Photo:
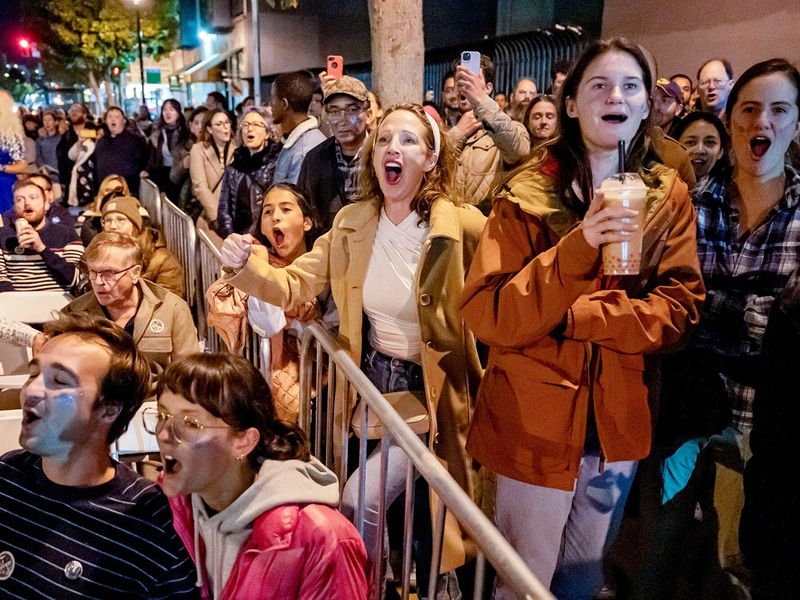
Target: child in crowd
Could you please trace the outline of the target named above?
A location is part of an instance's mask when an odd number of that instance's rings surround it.
[[[298,337],[302,334],[303,323],[321,317],[319,298],[301,304],[286,311],[250,295],[248,299],[248,318],[254,330],[261,338],[260,350],[263,364],[269,369],[268,381],[272,392],[278,417],[289,423],[297,423],[299,412],[299,366]],[[309,249],[319,228],[319,222],[314,209],[296,186],[282,182],[271,187],[265,197],[260,217],[253,227],[253,238],[262,245],[254,247],[254,253],[276,267],[283,267],[290,264]],[[334,306],[329,302],[332,310],[325,312],[327,322],[338,322]]]
[[[240,598],[366,600],[367,594],[365,546],[354,526],[335,509],[339,498],[337,477],[310,454],[302,430],[278,420],[266,381],[246,359],[229,353],[191,355],[172,363],[165,371],[157,389],[158,407],[146,410],[143,416],[147,430],[156,434],[165,468],[160,483],[170,501],[175,528],[194,560],[203,599],[229,599]]]

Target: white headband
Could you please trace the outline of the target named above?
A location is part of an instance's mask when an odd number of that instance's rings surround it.
[[[423,111],[429,122],[433,131],[434,143],[434,153],[438,159],[440,153],[441,147],[441,134],[438,125],[431,115],[427,111]]]

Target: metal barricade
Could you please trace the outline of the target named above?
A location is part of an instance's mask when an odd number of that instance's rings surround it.
[[[160,228],[162,223],[161,208],[161,195],[159,189],[154,182],[149,179],[143,178],[140,181],[139,200],[141,205],[148,211],[152,224]]]
[[[313,454],[330,466],[333,461],[332,445],[335,435],[343,441],[339,484],[343,486],[347,475],[347,445],[349,434],[349,423],[342,423],[336,432],[332,402],[323,400],[339,397],[365,402],[362,430],[367,431],[368,412],[373,410],[387,432],[382,439],[378,519],[379,532],[384,526],[385,510],[384,502],[388,451],[391,445],[399,447],[407,456],[410,462],[406,476],[405,519],[403,537],[402,599],[407,600],[410,587],[411,561],[411,532],[413,527],[414,483],[416,473],[423,477],[444,506],[433,515],[433,554],[428,590],[436,590],[443,545],[445,521],[449,511],[479,548],[475,572],[475,598],[479,598],[483,588],[486,558],[493,565],[498,574],[520,597],[532,600],[554,598],[531,572],[513,548],[382,395],[353,361],[347,352],[328,331],[318,324],[310,324],[302,337],[300,363],[300,426],[308,432]],[[360,532],[364,531],[364,500],[366,485],[366,435],[361,438],[360,449],[358,527]],[[372,579],[373,587],[370,596],[373,600],[380,598],[383,577],[382,562],[378,559]],[[378,547],[373,556],[383,556],[383,534],[377,536]],[[312,386],[317,394],[312,408]],[[314,431],[310,431],[313,416]]]
[[[205,297],[205,291],[221,276],[221,257],[220,252],[203,230],[196,230],[197,241],[196,248],[197,279],[196,286],[197,327],[200,337],[205,340],[206,348],[211,352],[226,351],[224,344],[214,329],[207,326],[207,309]]]
[[[177,258],[183,269],[185,296],[187,302],[191,307],[196,302],[195,289],[197,279],[196,242],[196,229],[193,220],[168,199],[163,197],[162,202],[161,214],[163,221],[162,227],[167,247]]]

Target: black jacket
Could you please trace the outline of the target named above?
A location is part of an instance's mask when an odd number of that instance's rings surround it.
[[[146,168],[149,155],[147,143],[142,137],[132,133],[126,128],[121,133],[114,137],[107,133],[97,141],[94,154],[95,160],[95,184],[97,189],[105,177],[114,174],[124,176],[132,195],[138,197],[139,193],[140,172]]]
[[[336,213],[345,205],[349,203],[345,197],[344,188],[344,179],[337,165],[335,146],[335,138],[331,137],[310,150],[303,161],[299,175],[297,184],[310,204],[315,208],[320,219],[321,227],[320,233],[325,233],[330,229]]]
[[[268,142],[264,149],[252,155],[247,147],[243,146],[235,149],[233,160],[223,173],[216,226],[216,231],[223,239],[232,233],[245,233],[250,231],[255,219],[259,217],[264,195],[272,184],[275,168],[276,160],[282,146],[280,143]]]
[[[800,539],[800,495],[790,490],[800,477],[800,465],[796,435],[800,424],[800,389],[797,372],[800,343],[800,283],[786,290],[775,300],[762,343],[762,370],[753,405],[753,426],[751,434],[751,447],[753,454],[746,467],[744,480],[745,502],[740,529],[740,543],[753,574],[753,599],[800,597],[800,573],[797,568],[796,554]]]

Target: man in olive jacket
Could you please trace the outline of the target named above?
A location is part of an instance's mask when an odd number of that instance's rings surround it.
[[[189,307],[185,301],[162,287],[141,278],[142,264],[142,252],[138,242],[126,235],[114,232],[104,232],[96,236],[89,245],[84,255],[92,290],[78,298],[61,310],[65,313],[87,313],[92,317],[109,319],[125,329],[133,338],[137,346],[149,361],[153,374],[158,375],[173,359],[199,351],[198,337]]]

